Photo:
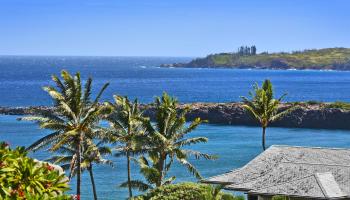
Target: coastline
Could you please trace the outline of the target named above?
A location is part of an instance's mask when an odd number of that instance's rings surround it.
[[[207,66],[199,67],[201,66],[192,67],[180,66],[176,67],[164,65],[161,65],[156,68],[180,69],[206,69],[225,70],[225,69],[232,70],[247,70],[266,71],[299,71],[322,72],[350,72],[350,69],[343,69],[345,70],[337,69],[321,69],[301,68],[290,68],[286,69],[282,68],[267,68],[269,67],[263,68],[246,67],[228,66],[214,66],[216,67],[211,66]]]
[[[339,108],[326,107],[330,104],[320,103],[314,104],[298,103],[297,108],[292,112],[281,119],[271,124],[272,127],[300,128],[323,129],[350,129],[350,123],[344,123],[350,120],[350,110]],[[230,125],[260,126],[244,109],[241,103],[234,102],[232,103],[195,103],[181,104],[178,109],[180,110],[186,107],[190,107],[190,110],[186,117],[190,122],[199,116],[202,120],[207,120],[209,124]],[[55,110],[51,107],[45,106],[15,107],[4,107],[0,106],[0,114],[5,115],[29,115],[35,110],[40,110],[44,112],[52,112]],[[155,108],[151,105],[147,105],[143,104],[140,109],[144,110],[144,114],[152,119],[154,118]],[[284,103],[280,109],[284,109],[293,105],[293,103]]]
[[[265,51],[266,52],[256,53],[256,46],[249,47],[247,46],[241,46],[236,52],[218,53],[208,55],[205,57],[196,58],[189,62],[167,63],[162,64],[161,67],[180,67],[191,68],[195,67],[210,68],[222,68],[245,69],[271,69],[294,70],[300,69],[301,70],[309,69],[320,70],[327,70],[350,71],[350,48],[341,47],[317,49],[307,49],[302,51],[282,52],[269,53]]]

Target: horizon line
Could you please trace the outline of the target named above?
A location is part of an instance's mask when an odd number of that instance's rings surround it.
[[[62,55],[56,54],[28,54],[0,54],[0,56],[21,56],[26,57],[24,56],[32,57],[36,57],[34,56],[41,57],[154,57],[175,58],[201,58],[205,57],[209,55],[225,53],[235,53],[235,51],[220,51],[222,52],[207,53],[209,54],[198,56],[183,56],[157,55],[68,55],[60,54]],[[342,48],[348,49],[350,47],[346,47],[334,46],[334,47],[314,48],[308,48],[296,50],[282,51],[267,51],[269,50],[258,51],[257,55],[262,53],[267,52],[270,54],[277,53],[291,53],[300,51],[315,50],[329,49]],[[251,47],[248,45],[241,45],[244,47],[246,46]]]

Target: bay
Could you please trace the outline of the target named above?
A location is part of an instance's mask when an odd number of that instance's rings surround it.
[[[127,95],[131,98],[138,98],[145,103],[150,102],[164,91],[176,96],[182,102],[221,102],[240,101],[239,96],[246,95],[255,82],[261,82],[267,78],[271,79],[278,96],[288,92],[287,101],[307,101],[312,100],[329,102],[334,101],[350,101],[350,72],[333,71],[249,70],[219,69],[209,69],[159,68],[159,64],[188,61],[192,58],[134,57],[42,57],[0,56],[0,106],[18,106],[51,105],[50,97],[40,88],[51,83],[50,78],[51,74],[58,74],[63,69],[67,69],[72,73],[80,71],[83,79],[92,75],[94,79],[94,88],[98,90],[106,81],[111,83],[104,96],[104,100],[111,100],[112,94]],[[204,177],[216,175],[242,166],[252,159],[261,152],[261,130],[257,127],[233,126],[222,126],[205,124],[201,126],[190,135],[195,136],[204,136],[210,138],[208,143],[194,146],[193,149],[212,154],[218,155],[219,159],[215,161],[191,160],[198,168]],[[349,148],[350,135],[348,130],[295,129],[291,128],[268,128],[267,133],[267,145],[288,145]],[[116,167],[96,166],[95,175],[97,188],[100,199],[125,199],[127,195],[127,190],[117,186],[126,179],[125,158],[112,158],[115,163]],[[10,142],[11,146],[27,146],[49,132],[38,129],[37,125],[29,122],[21,122],[16,120],[17,116],[10,116],[0,115],[0,140]],[[178,165],[174,165],[169,175],[176,175],[178,181],[195,181],[185,169]],[[84,173],[82,199],[92,199],[91,186],[88,177]],[[39,159],[46,159],[51,155],[46,152],[40,151],[29,155]],[[133,179],[140,179],[138,166],[133,165]],[[75,183],[73,179],[71,186],[74,194]]]

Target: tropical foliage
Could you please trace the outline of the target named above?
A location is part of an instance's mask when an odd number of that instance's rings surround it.
[[[216,157],[193,150],[184,149],[184,147],[200,143],[204,143],[208,141],[208,139],[204,137],[197,137],[189,138],[188,134],[195,129],[202,123],[201,119],[197,118],[188,126],[186,126],[186,118],[185,116],[189,109],[188,107],[177,113],[178,102],[175,98],[168,95],[165,92],[161,97],[157,97],[154,104],[156,113],[154,125],[149,120],[145,120],[144,122],[148,135],[146,148],[149,156],[142,156],[137,160],[141,168],[141,172],[145,177],[148,183],[149,184],[142,184],[142,189],[151,188],[155,186],[158,187],[170,183],[175,180],[175,176],[167,178],[167,174],[171,167],[174,161],[176,161],[187,168],[196,178],[200,179],[202,178],[198,170],[189,162],[188,158],[192,155],[197,159],[202,158],[209,159],[213,159]]]
[[[114,166],[112,161],[104,158],[104,156],[112,154],[112,150],[107,146],[104,146],[102,141],[96,144],[97,150],[92,146],[88,145],[87,143],[83,143],[82,147],[81,160],[81,172],[86,170],[89,172],[90,180],[91,180],[94,197],[95,200],[97,199],[97,195],[93,172],[93,164],[103,164],[107,165]],[[70,180],[77,172],[77,166],[73,169],[71,169],[72,165],[70,163],[75,161],[77,158],[75,149],[68,146],[61,146],[57,151],[61,155],[56,155],[46,161],[52,162],[55,164],[60,164],[63,169],[70,171],[69,178]]]
[[[279,99],[274,99],[274,93],[272,84],[269,80],[265,80],[260,88],[257,82],[253,87],[253,91],[249,92],[250,99],[246,97],[242,97],[244,105],[243,106],[260,124],[262,128],[262,146],[264,151],[266,148],[265,143],[265,139],[266,129],[270,123],[279,119],[291,112],[295,107],[291,107],[283,110],[281,110],[279,106],[285,95],[282,95]]]
[[[36,150],[50,145],[50,151],[56,151],[62,147],[67,146],[74,149],[76,153],[74,159],[70,161],[71,166],[70,169],[76,169],[77,183],[77,196],[80,197],[81,173],[81,156],[83,148],[83,144],[87,145],[91,148],[98,149],[93,139],[99,138],[102,135],[98,124],[102,115],[109,113],[106,107],[99,105],[99,100],[104,90],[107,88],[108,84],[105,84],[99,92],[96,98],[92,102],[91,97],[92,78],[87,79],[84,89],[81,82],[80,74],[78,72],[73,76],[66,71],[61,72],[62,81],[56,75],[52,76],[52,79],[56,85],[56,87],[48,86],[43,88],[53,98],[55,111],[54,112],[48,111],[36,110],[34,116],[21,118],[24,120],[36,121],[41,128],[53,131],[48,135],[40,139],[26,149],[35,151]]]
[[[109,103],[110,108],[114,111],[106,118],[110,125],[110,129],[107,131],[109,136],[109,141],[118,145],[114,148],[117,152],[114,156],[126,156],[127,162],[127,181],[121,184],[122,187],[128,187],[129,197],[132,197],[132,187],[135,187],[140,184],[140,181],[131,180],[131,166],[130,164],[132,156],[136,155],[143,152],[144,150],[142,145],[142,141],[145,135],[145,130],[143,126],[143,122],[145,119],[142,114],[140,110],[139,105],[137,99],[132,102],[126,97],[118,96],[114,96],[115,104]]]
[[[7,143],[2,142],[0,145],[0,199],[68,199],[68,197],[63,195],[63,192],[68,190],[68,180],[63,172],[60,173],[55,167],[47,163],[39,162],[31,158],[27,157],[27,153],[23,147],[18,147],[13,150],[9,147]]]
[[[22,156],[24,161],[16,160],[22,164],[11,168],[1,159],[14,159],[15,157],[1,155],[0,184],[0,197],[7,198],[28,198],[34,199],[57,198],[64,199],[63,191],[68,190],[67,182],[75,175],[77,179],[76,199],[80,199],[81,172],[89,171],[94,199],[98,199],[94,179],[93,168],[94,164],[107,164],[113,166],[113,162],[104,157],[111,154],[113,148],[115,157],[126,156],[127,180],[119,186],[128,188],[130,199],[133,195],[132,188],[149,192],[133,199],[185,199],[224,200],[237,200],[242,198],[221,192],[223,185],[215,186],[194,183],[170,184],[177,178],[168,173],[175,162],[183,166],[198,179],[202,178],[201,174],[191,162],[189,158],[212,160],[217,157],[194,150],[189,146],[209,141],[206,137],[190,137],[189,134],[205,121],[198,118],[188,123],[185,116],[189,111],[189,107],[180,107],[178,100],[164,92],[161,97],[157,97],[151,107],[155,111],[152,120],[144,115],[137,100],[131,101],[126,97],[114,95],[114,103],[107,102],[101,103],[99,101],[108,84],[104,85],[95,99],[91,100],[92,79],[88,78],[83,87],[79,73],[72,75],[62,70],[61,79],[56,76],[51,77],[56,86],[43,87],[52,98],[54,103],[54,110],[45,110],[35,109],[32,116],[20,118],[22,120],[36,121],[41,128],[51,130],[51,133],[40,139],[25,149],[19,147],[13,154],[18,157]],[[242,96],[244,106],[259,122],[263,129],[263,146],[265,150],[265,129],[272,122],[282,117],[290,112],[292,108],[280,108],[279,105],[284,95],[278,99],[274,99],[273,89],[270,81],[266,79],[261,88],[256,84],[250,94],[251,99]],[[35,151],[47,147],[55,154],[48,161],[59,164],[70,173],[68,179],[46,164],[39,165],[33,160],[26,157],[26,150]],[[140,173],[144,176],[144,180],[136,180],[131,177],[131,164],[132,160],[140,166]],[[17,174],[24,174],[21,170],[27,170],[25,175],[32,174],[36,177],[40,177],[40,181],[25,179],[29,183],[19,184],[10,181],[22,180]],[[109,127],[103,127],[99,124],[103,119],[109,123]],[[13,170],[17,170],[12,177],[6,178]],[[2,150],[10,151],[6,145],[2,144]],[[47,181],[53,181],[57,181],[47,185]],[[40,186],[41,181],[46,181],[44,185]]]
[[[210,185],[186,182],[184,183],[166,185],[162,186],[150,191],[146,194],[135,197],[131,200],[244,200],[244,196],[234,196],[228,193],[223,193],[221,190],[222,186],[218,187],[214,187]]]

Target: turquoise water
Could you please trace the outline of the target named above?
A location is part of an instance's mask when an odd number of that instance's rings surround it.
[[[50,83],[50,74],[57,74],[63,69],[67,69],[72,72],[81,71],[83,79],[90,75],[94,77],[94,88],[98,88],[107,81],[111,83],[104,96],[104,100],[110,100],[113,94],[127,95],[132,98],[138,97],[143,103],[151,102],[155,96],[165,91],[178,97],[181,102],[221,102],[240,101],[239,96],[246,95],[254,82],[260,82],[267,78],[271,79],[278,95],[288,92],[287,101],[305,101],[309,100],[326,101],[350,101],[350,72],[324,71],[293,71],[271,70],[196,69],[189,69],[159,68],[159,64],[188,61],[190,58],[125,57],[34,57],[0,56],[0,106],[52,105],[49,96],[40,88]],[[241,166],[245,164],[261,152],[261,130],[257,127],[201,125],[191,136],[206,136],[210,141],[206,144],[195,145],[195,149],[204,152],[218,155],[219,159],[215,161],[193,161],[204,177],[216,175]],[[350,147],[350,132],[343,130],[321,130],[281,128],[268,128],[267,133],[267,145],[282,144],[306,146]],[[116,168],[111,168],[107,166],[96,166],[95,173],[97,188],[100,199],[125,199],[128,191],[116,186],[126,180],[125,158],[112,158],[115,162]],[[28,145],[48,133],[44,130],[39,130],[35,124],[16,121],[16,116],[0,116],[0,139],[10,142],[11,146]],[[177,181],[194,180],[184,168],[174,165],[169,175],[177,175]],[[83,199],[91,199],[91,186],[88,178],[84,174],[83,185]],[[49,157],[48,152],[38,152],[30,155],[39,159],[45,159]],[[133,179],[139,179],[138,168],[133,166]],[[74,179],[70,187],[75,188]]]
[[[205,144],[196,145],[194,149],[207,153],[215,154],[219,156],[218,160],[214,161],[196,160],[193,161],[204,177],[207,177],[226,172],[234,168],[240,167],[249,161],[261,152],[261,130],[257,127],[233,126],[202,125],[197,130],[192,133],[192,136],[204,136],[209,138],[209,142]],[[267,131],[267,145],[277,144],[284,145],[314,146],[333,147],[350,147],[350,131],[338,130],[297,129],[289,128],[269,128]],[[97,189],[100,199],[124,199],[127,195],[127,190],[116,186],[126,180],[125,158],[112,158],[117,166],[113,168],[106,166],[96,166],[95,171],[95,177],[97,185]],[[29,122],[20,122],[16,121],[17,116],[0,116],[0,139],[10,142],[11,146],[24,145],[30,144],[45,134],[45,131],[38,129],[36,125]],[[177,181],[195,181],[183,167],[174,165],[169,175],[177,175]],[[86,173],[83,178],[82,191],[83,189],[83,199],[92,199],[91,186]],[[50,156],[44,152],[38,152],[30,155],[40,159],[45,159]],[[137,166],[133,166],[133,178],[140,179]],[[71,185],[74,194],[75,183],[74,179]]]

